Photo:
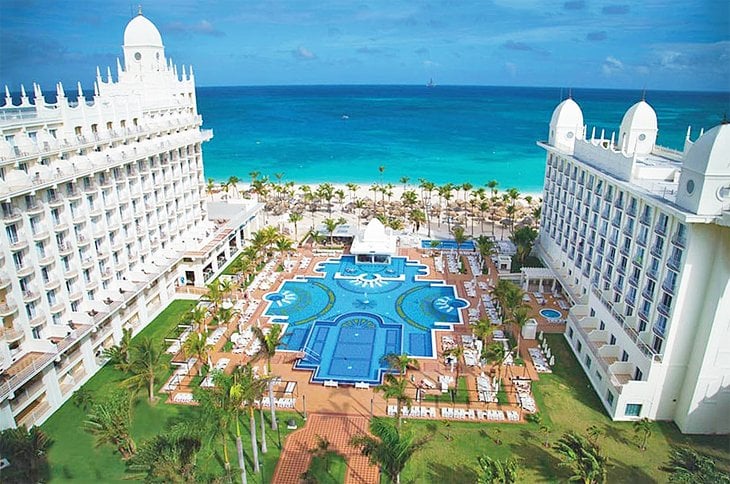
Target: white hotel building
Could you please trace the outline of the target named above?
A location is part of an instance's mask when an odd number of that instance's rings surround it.
[[[587,135],[580,107],[570,98],[559,105],[552,116],[548,141],[537,144],[547,151],[542,224],[537,251],[544,262],[551,267],[575,304],[568,315],[565,337],[610,416],[615,420],[650,419],[673,420],[684,433],[730,433],[730,208],[730,124],[718,125],[691,142],[689,130],[682,152],[655,145],[658,128],[655,111],[643,100],[626,111],[617,136]]]
[[[260,205],[247,202],[228,204],[206,204],[201,145],[212,137],[212,131],[201,129],[202,119],[197,110],[193,69],[179,71],[165,56],[161,36],[153,24],[141,14],[131,20],[124,31],[124,68],[118,61],[116,81],[108,68],[104,79],[97,68],[93,97],[85,99],[79,84],[77,99],[70,100],[58,83],[56,103],[47,103],[39,86],[34,85],[30,97],[23,88],[18,105],[7,90],[0,117],[0,275],[0,428],[41,423],[102,365],[101,351],[119,341],[125,326],[139,332],[179,293],[181,285],[202,285],[222,270],[224,264],[237,254],[250,232],[257,229]]]

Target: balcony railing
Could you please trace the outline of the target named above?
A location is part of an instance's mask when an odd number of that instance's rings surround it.
[[[676,278],[666,277],[663,282],[662,284],[662,288],[667,292],[672,295],[674,294],[676,282]]]
[[[667,261],[667,266],[675,270],[679,271],[680,269],[681,258],[680,257],[672,256]]]
[[[675,233],[676,234],[672,237],[671,242],[675,245],[679,247],[684,248],[686,247],[686,236]]]

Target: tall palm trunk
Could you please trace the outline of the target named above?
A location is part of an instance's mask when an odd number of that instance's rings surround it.
[[[261,422],[260,420],[261,432],[261,452],[265,455],[268,451],[265,430],[265,422],[263,406],[260,409],[260,416]]]
[[[271,423],[272,430],[278,430],[278,423],[276,419],[276,414],[274,402],[273,389],[273,380],[269,380],[269,386],[268,390],[270,403],[270,409],[272,422]],[[269,368],[269,377],[271,373],[271,371]]]
[[[250,407],[249,414],[249,422],[252,450],[254,465],[254,473],[259,473],[260,471],[258,452],[257,438],[256,433],[256,425],[254,411],[253,407]]]
[[[223,449],[224,461],[224,466],[227,472],[228,471],[230,470],[230,463],[228,454],[227,441],[228,436],[227,431],[227,426],[225,426],[222,430]]]
[[[242,442],[240,430],[240,425],[237,414],[236,423],[236,444],[239,467],[241,474],[241,478],[242,484],[247,484],[247,477],[245,467],[245,460],[243,452]]]
[[[149,380],[149,387],[148,385],[149,391],[149,399],[150,403],[154,403],[154,373],[151,378]]]

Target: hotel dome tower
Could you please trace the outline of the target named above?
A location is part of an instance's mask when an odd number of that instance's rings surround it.
[[[657,145],[657,115],[644,99],[627,109],[617,133],[609,138],[593,129],[588,137],[580,107],[570,98],[556,108],[549,126],[549,141],[537,143],[548,152],[538,253],[575,304],[568,314],[565,337],[608,413],[615,420],[653,419],[674,421],[684,433],[730,433],[730,427],[730,306],[730,124],[720,124],[691,141],[689,129],[681,152]]]
[[[0,337],[0,428],[41,423],[104,364],[102,350],[120,341],[124,327],[139,333],[187,285],[201,286],[216,276],[239,250],[251,231],[258,229],[258,203],[223,204],[205,203],[202,144],[212,138],[212,131],[201,129],[202,118],[197,112],[194,69],[178,68],[166,57],[161,35],[153,23],[140,13],[129,22],[124,32],[124,62],[103,73],[97,67],[92,96],[87,96],[79,83],[71,96],[59,82],[55,88],[55,102],[49,103],[38,84],[28,93],[23,86],[15,100],[6,86],[4,105],[0,106],[0,224]]]

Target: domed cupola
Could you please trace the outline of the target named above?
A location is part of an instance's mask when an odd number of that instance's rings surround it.
[[[584,122],[582,110],[579,106],[572,98],[568,98],[560,103],[555,109],[551,118],[550,125],[549,144],[555,147],[568,152],[572,154],[574,149],[576,139],[582,139]]]
[[[133,73],[139,73],[160,71],[166,69],[166,62],[164,54],[164,47],[161,36],[157,28],[150,20],[143,16],[141,10],[127,25],[124,32],[124,43],[123,47],[125,59],[125,71]]]
[[[649,154],[652,150],[655,144],[658,130],[657,117],[653,108],[643,99],[629,108],[623,117],[620,128],[619,143],[619,147],[626,153],[630,155],[635,153],[641,155]]]
[[[724,123],[706,132],[690,147],[683,160],[677,195],[677,204],[694,213],[702,215],[717,215],[724,209],[730,208],[730,124]]]

